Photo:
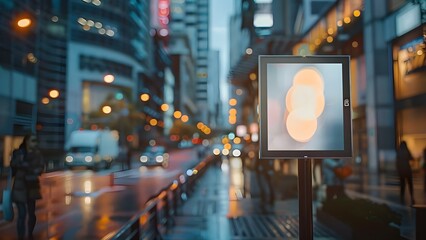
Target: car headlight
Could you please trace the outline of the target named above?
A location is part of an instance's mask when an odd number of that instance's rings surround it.
[[[84,158],[86,162],[92,162],[93,159],[92,156],[87,156]]]
[[[216,148],[213,150],[213,154],[217,156],[221,153],[220,149]]]
[[[160,162],[158,163],[163,162],[163,156],[156,156],[156,162]]]
[[[241,156],[241,151],[238,149],[234,149],[232,153],[234,155],[232,156],[239,157]]]
[[[69,163],[73,162],[73,157],[71,156],[66,156],[65,161]]]
[[[147,162],[148,161],[148,157],[146,156],[141,156],[140,159],[141,162]]]

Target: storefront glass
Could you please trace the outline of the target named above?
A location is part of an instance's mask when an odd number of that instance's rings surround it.
[[[399,134],[400,140],[405,140],[409,148],[412,153],[415,160],[412,165],[413,169],[421,169],[423,149],[426,148],[426,106],[421,107],[413,108],[409,108],[398,111],[397,118]]]
[[[396,114],[396,131],[397,141],[407,140],[408,146],[416,160],[412,165],[413,169],[420,169],[423,151],[426,146],[426,103],[424,100],[426,93],[426,86],[425,82],[426,76],[426,61],[425,41],[420,27],[403,36],[396,40],[393,46],[393,68],[395,96]]]
[[[426,92],[426,85],[424,81],[426,78],[426,71],[423,69],[426,67],[426,63],[425,44],[422,35],[400,46],[395,46],[394,51],[394,60],[396,65],[394,70],[396,97],[398,100],[407,98],[415,96]]]

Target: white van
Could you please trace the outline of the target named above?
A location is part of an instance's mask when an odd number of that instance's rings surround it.
[[[64,162],[65,166],[70,168],[75,167],[82,166],[94,169],[106,168],[110,168],[113,161],[117,158],[119,154],[118,133],[114,131],[106,130],[78,130],[72,132],[66,147],[66,153]]]

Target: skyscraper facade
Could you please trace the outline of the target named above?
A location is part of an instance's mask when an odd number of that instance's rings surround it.
[[[0,157],[4,163],[3,165],[8,165],[9,156],[11,152],[20,142],[20,138],[15,136],[23,135],[27,132],[35,130],[37,114],[37,105],[38,101],[37,90],[38,81],[37,76],[37,65],[39,61],[36,51],[36,43],[38,40],[37,29],[37,1],[11,1],[1,0],[0,5],[2,12],[0,15],[0,119]]]
[[[132,132],[130,121],[123,123],[123,119],[129,119],[132,106],[136,104],[140,93],[150,87],[145,85],[152,78],[153,60],[153,44],[150,32],[150,5],[149,1],[98,1],[70,0],[69,7],[69,29],[67,85],[66,122],[65,137],[69,136],[70,132],[82,128],[95,129],[99,127],[107,126],[119,129],[121,139]],[[154,111],[149,115],[155,115]]]
[[[171,33],[174,39],[170,49],[172,55],[182,50],[180,47],[182,43],[188,47],[185,47],[188,51],[186,56],[191,56],[194,66],[190,71],[195,72],[195,82],[191,84],[192,80],[185,86],[193,88],[194,96],[187,100],[181,99],[186,102],[182,103],[192,111],[196,111],[197,120],[202,121],[207,123],[208,119],[208,96],[207,92],[209,79],[208,72],[209,44],[209,0],[190,0],[184,1],[172,0],[171,25]],[[189,78],[192,79],[193,75]]]
[[[0,103],[2,107],[0,111],[0,148],[3,159],[7,160],[11,150],[16,147],[23,135],[30,131],[37,131],[40,149],[49,153],[62,153],[71,132],[80,129],[113,128],[122,134],[121,139],[125,139],[127,135],[138,135],[136,131],[144,131],[143,125],[145,120],[155,119],[162,123],[163,113],[160,108],[163,102],[164,76],[165,65],[170,64],[167,53],[156,43],[156,34],[151,25],[151,1],[140,0],[134,1],[71,0],[27,1],[2,1],[0,5],[5,11],[0,17],[2,37],[0,41],[0,77]],[[151,95],[151,101],[142,104],[140,97],[144,93]],[[153,129],[164,126],[160,124]]]
[[[208,109],[208,93],[207,95],[208,87],[208,83],[210,80],[208,74],[209,46],[209,0],[200,0],[198,1],[193,1],[195,6],[190,8],[194,10],[189,12],[190,15],[194,15],[197,20],[195,23],[196,25],[196,36],[197,40],[195,52],[196,54],[196,71],[197,75],[196,96],[197,105],[199,106],[200,112],[199,116],[201,121],[205,121],[207,124],[208,116],[208,112],[204,109]]]

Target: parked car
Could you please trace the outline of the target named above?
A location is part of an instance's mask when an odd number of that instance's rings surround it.
[[[169,161],[169,155],[166,151],[166,148],[163,146],[157,145],[155,146],[148,146],[141,154],[139,158],[140,161],[143,166],[159,166],[168,167]]]

